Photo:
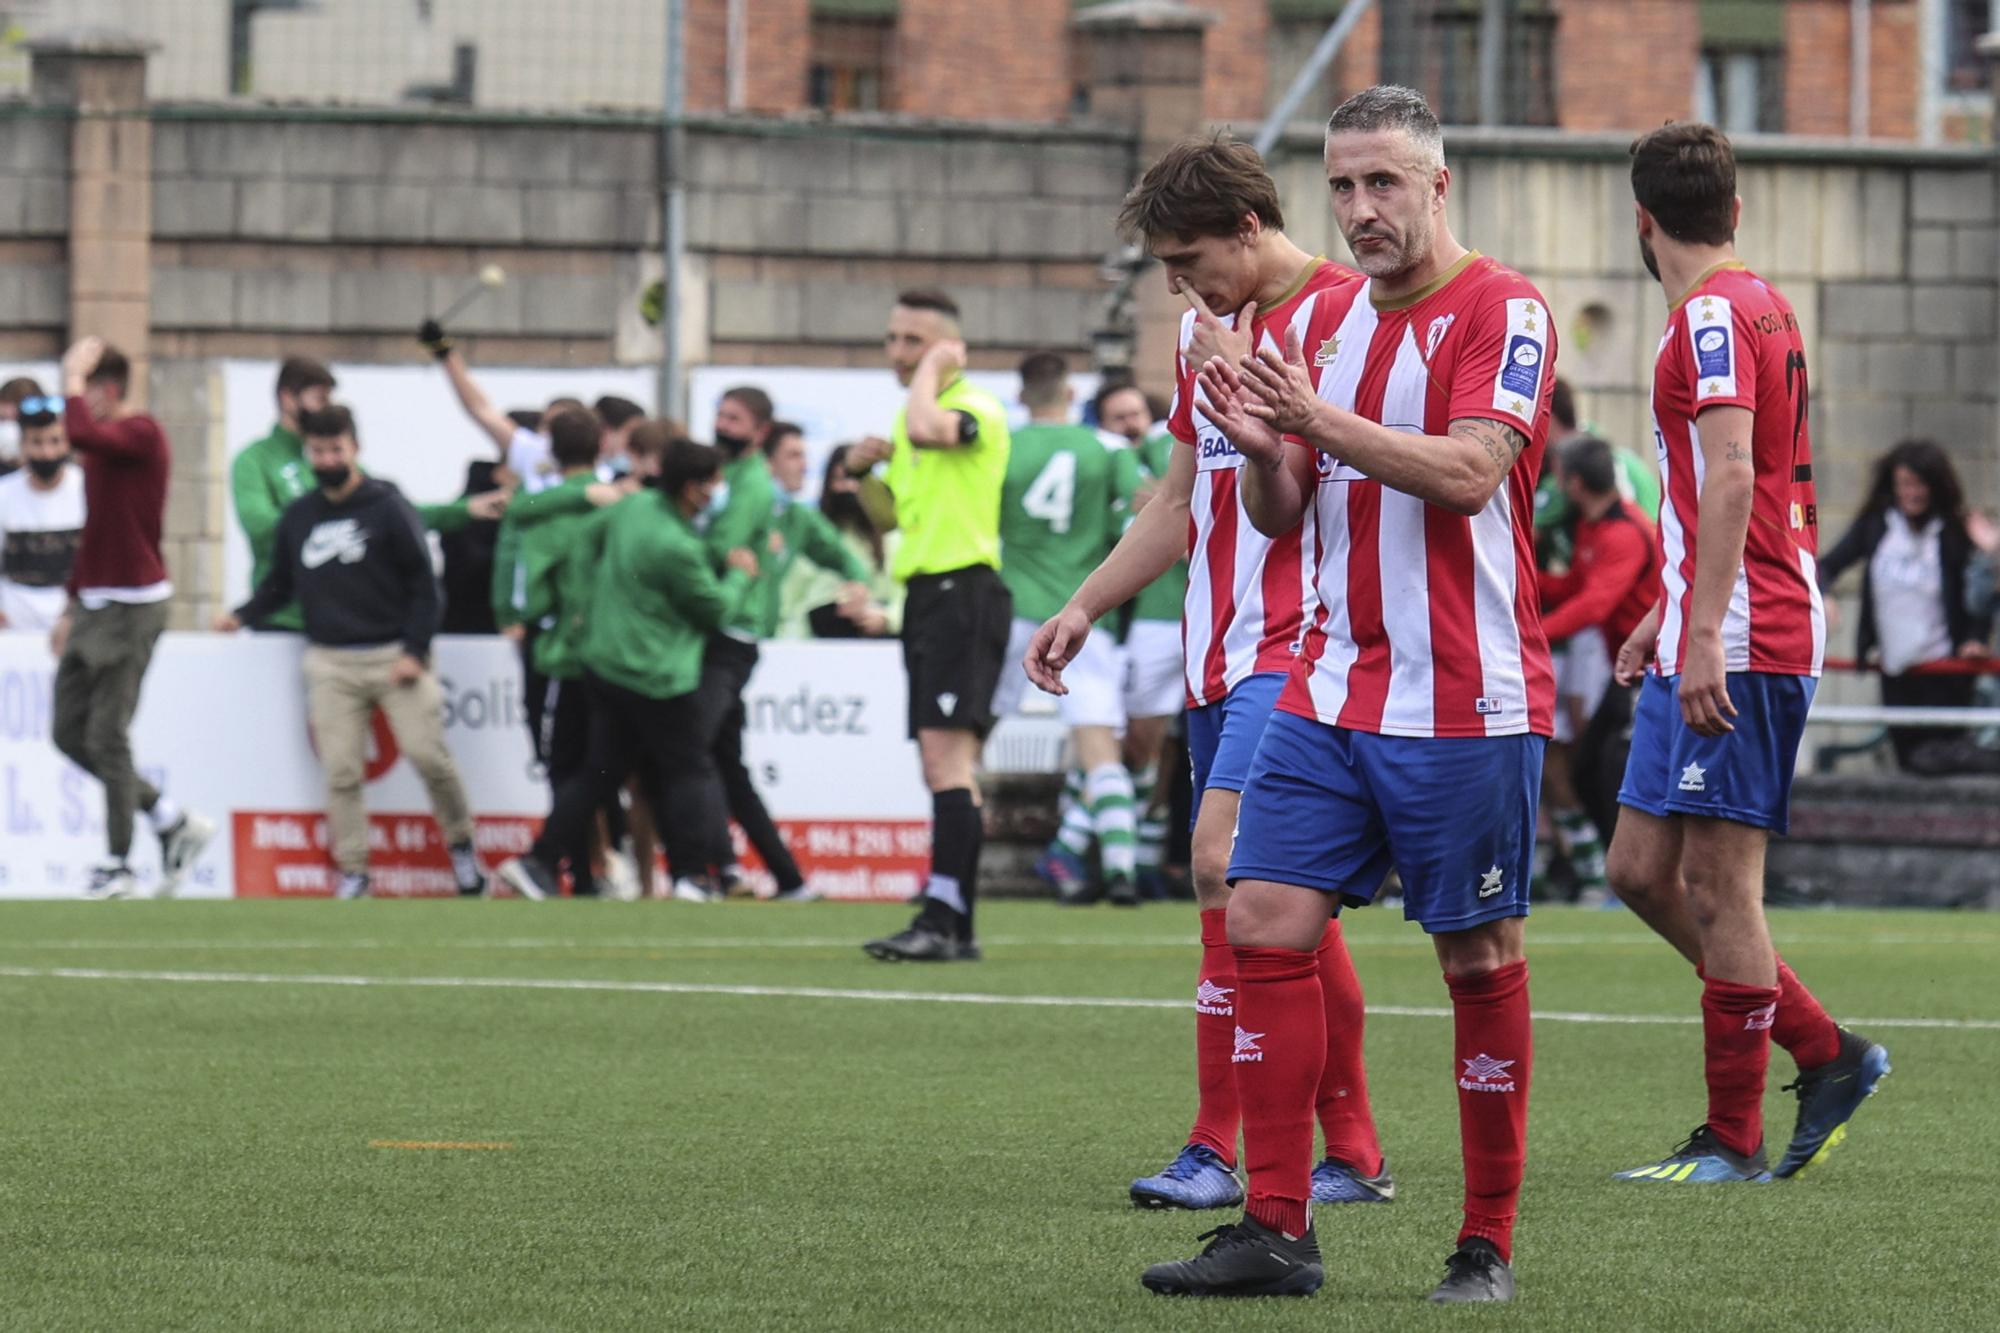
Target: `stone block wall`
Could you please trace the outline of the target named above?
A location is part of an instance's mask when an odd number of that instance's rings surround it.
[[[363,362],[416,360],[413,327],[498,262],[511,277],[454,323],[475,363],[551,365],[643,361],[658,353],[632,317],[660,245],[656,129],[632,118],[156,107],[151,114],[150,337],[155,405],[181,444],[182,476],[169,521],[187,563],[223,537],[220,480],[229,453],[210,388],[218,358],[298,353]],[[976,364],[1009,367],[1028,349],[1054,347],[1082,367],[1107,287],[1099,272],[1119,200],[1142,164],[1135,128],[979,126],[864,119],[835,123],[735,118],[694,122],[688,136],[687,350],[690,362],[877,366],[882,313],[900,288],[942,286],[962,300]],[[1933,434],[1956,452],[1975,498],[2000,500],[1996,378],[2000,211],[1990,155],[1755,143],[1742,150],[1743,255],[1791,296],[1807,332],[1824,533],[1835,536],[1859,497],[1870,460],[1905,434]],[[1519,266],[1542,285],[1561,321],[1561,369],[1579,388],[1584,413],[1612,438],[1650,453],[1646,392],[1665,301],[1640,267],[1631,234],[1624,137],[1452,132],[1453,218],[1462,240]],[[69,330],[70,121],[46,109],[0,109],[0,356],[53,358]],[[1312,136],[1285,143],[1273,159],[1296,240],[1341,258]],[[1166,387],[1164,359],[1148,356],[1137,369],[1150,388]]]

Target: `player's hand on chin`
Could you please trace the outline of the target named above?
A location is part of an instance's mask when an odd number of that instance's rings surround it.
[[[1069,692],[1061,677],[1062,671],[1076,655],[1091,629],[1090,618],[1072,604],[1066,606],[1037,630],[1032,638],[1022,664],[1031,682],[1044,692],[1059,696]]]
[[[1723,651],[1719,637],[1690,637],[1678,691],[1679,702],[1687,725],[1699,735],[1717,738],[1734,730],[1731,721],[1737,711],[1729,697]]]
[[[1268,348],[1239,362],[1244,387],[1250,397],[1246,411],[1269,423],[1279,434],[1300,434],[1311,425],[1319,409],[1320,400],[1304,355],[1302,341],[1294,328],[1287,332],[1284,356],[1280,356]]]

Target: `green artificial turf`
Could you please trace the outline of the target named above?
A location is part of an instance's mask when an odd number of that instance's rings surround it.
[[[1521,1299],[1512,1309],[1434,1310],[1422,1302],[1453,1239],[1460,1189],[1449,1021],[1432,1013],[1375,1015],[1367,1033],[1374,1106],[1400,1194],[1392,1206],[1322,1210],[1317,1222],[1329,1280],[1317,1298],[1220,1306],[1155,1298],[1136,1285],[1144,1264],[1194,1253],[1196,1233],[1232,1216],[1135,1213],[1124,1191],[1179,1146],[1192,1108],[1192,908],[1066,910],[998,903],[984,913],[987,962],[933,969],[872,964],[853,944],[904,919],[890,907],[473,902],[5,904],[0,921],[0,1328],[909,1329],[1519,1328],[1597,1330],[1973,1328],[1992,1322],[2000,1038],[2000,916],[1791,912],[1774,920],[1781,949],[1836,1016],[1975,1020],[1985,1028],[1865,1028],[1890,1046],[1896,1070],[1827,1165],[1790,1184],[1711,1188],[1611,1182],[1610,1173],[1667,1152],[1704,1114],[1692,973],[1625,913],[1538,912],[1528,933],[1537,1010],[1689,1018],[1684,1024],[1537,1022],[1529,1170],[1516,1254]],[[1370,1004],[1441,1009],[1446,997],[1417,928],[1365,911],[1348,923]],[[928,1003],[787,995],[408,984],[468,978],[1150,999],[1172,1007]],[[1791,1128],[1790,1061],[1774,1051],[1768,1114],[1777,1148]],[[510,1144],[491,1150],[380,1148],[376,1140]],[[53,970],[172,973],[183,979],[51,975]],[[401,984],[307,984],[290,977],[372,978]]]

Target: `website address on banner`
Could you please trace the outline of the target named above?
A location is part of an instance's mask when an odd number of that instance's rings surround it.
[[[237,897],[330,897],[338,880],[330,853],[330,835],[324,815],[313,812],[238,811],[233,820],[235,891]],[[434,820],[421,814],[370,814],[368,823],[369,871],[372,893],[382,896],[434,897],[455,895],[457,887],[443,839]],[[542,821],[534,816],[490,816],[475,820],[474,845],[479,863],[490,872],[502,860],[528,849]]]

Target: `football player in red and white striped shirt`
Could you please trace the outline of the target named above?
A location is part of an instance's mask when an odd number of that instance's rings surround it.
[[[1653,408],[1663,486],[1661,602],[1619,652],[1618,675],[1629,684],[1657,645],[1657,664],[1642,685],[1608,871],[1619,896],[1695,965],[1704,982],[1702,1010],[1709,1111],[1703,1124],[1669,1157],[1620,1174],[1622,1178],[1695,1183],[1787,1177],[1818,1159],[1889,1067],[1883,1047],[1838,1027],[1772,948],[1763,911],[1764,856],[1769,835],[1786,831],[1792,771],[1823,657],[1826,624],[1815,577],[1816,525],[1804,344],[1793,309],[1783,296],[1736,259],[1733,241],[1739,210],[1732,145],[1713,125],[1668,124],[1634,143],[1632,175],[1642,256],[1673,302],[1655,366]],[[1774,1170],[1767,1164],[1761,1108],[1770,1046],[1774,1040],[1798,1060],[1800,1105],[1791,1145]]]
[[[1539,619],[1531,502],[1549,427],[1556,340],[1542,295],[1519,274],[1458,244],[1448,229],[1442,131],[1421,95],[1403,87],[1376,87],[1350,98],[1330,118],[1324,156],[1336,219],[1369,284],[1315,311],[1316,323],[1284,349],[1202,367],[1211,410],[1242,452],[1246,511],[1264,532],[1306,519],[1318,529],[1317,606],[1276,715],[1266,728],[1241,803],[1228,923],[1238,974],[1237,1022],[1255,1041],[1238,1055],[1249,1195],[1244,1222],[1197,1259],[1149,1268],[1141,1281],[1156,1291],[1223,1295],[1289,1294],[1316,1288],[1321,1272],[1309,1213],[1310,1113],[1322,1049],[1320,985],[1310,951],[1333,912],[1372,900],[1392,866],[1402,879],[1406,914],[1431,934],[1455,1010],[1454,1064],[1466,1179],[1464,1221],[1434,1302],[1511,1300],[1511,1241],[1523,1169],[1531,1048],[1524,933],[1543,748],[1553,722],[1553,674]]]
[[[1302,251],[1284,236],[1277,190],[1256,151],[1238,141],[1203,139],[1177,145],[1152,166],[1124,204],[1120,229],[1143,240],[1191,309],[1182,322],[1172,431],[1177,440],[1161,495],[1141,511],[1112,553],[1033,639],[1024,666],[1040,687],[1060,694],[1062,673],[1100,614],[1123,603],[1185,556],[1190,564],[1183,626],[1195,799],[1192,859],[1201,920],[1202,960],[1195,993],[1198,1111],[1187,1143],[1164,1171],[1133,1183],[1130,1196],[1140,1207],[1231,1207],[1244,1197],[1235,1174],[1239,1108],[1234,1070],[1245,1038],[1234,1009],[1238,982],[1226,933],[1227,864],[1243,781],[1299,645],[1317,551],[1314,528],[1302,521],[1270,536],[1254,528],[1242,510],[1238,480],[1244,459],[1209,415],[1194,374],[1206,358],[1280,346],[1312,323],[1321,305],[1360,288],[1359,274]],[[1370,1114],[1362,1061],[1362,996],[1337,923],[1323,922],[1311,957],[1325,1032],[1316,1104],[1327,1147],[1311,1181],[1315,1198],[1326,1203],[1387,1201],[1394,1194]]]

